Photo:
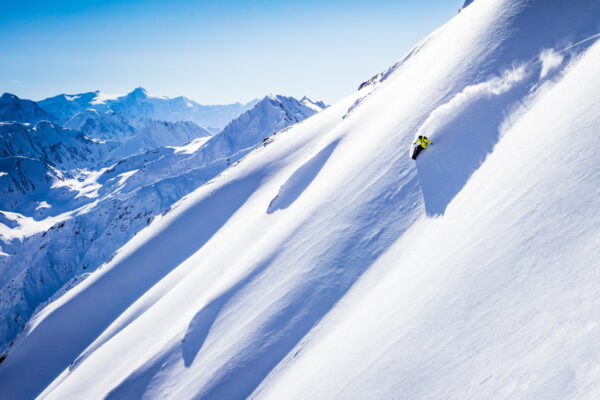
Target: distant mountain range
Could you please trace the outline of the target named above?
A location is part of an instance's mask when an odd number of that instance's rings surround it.
[[[64,123],[72,116],[80,112],[91,109],[101,112],[109,111],[122,112],[141,117],[166,121],[191,121],[214,132],[220,130],[229,122],[258,103],[259,98],[247,103],[237,103],[225,105],[202,105],[182,96],[172,98],[149,95],[145,89],[140,87],[125,95],[110,95],[97,91],[72,95],[62,94],[37,102],[41,108],[58,119],[58,122]]]

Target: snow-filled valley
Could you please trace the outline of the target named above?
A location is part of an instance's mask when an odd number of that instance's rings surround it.
[[[600,74],[600,2],[596,0],[468,0],[459,14],[418,44],[397,64],[361,85],[359,90],[332,106],[280,96],[267,96],[218,132],[161,118],[127,102],[128,112],[112,107],[65,118],[42,102],[17,107],[13,96],[3,96],[20,115],[0,125],[1,252],[0,257],[0,316],[11,320],[1,325],[5,356],[0,366],[0,393],[11,399],[244,399],[389,399],[461,399],[465,398],[592,399],[600,397],[600,296]],[[426,135],[434,143],[413,162],[408,153],[417,135]],[[52,121],[36,121],[45,112]]]

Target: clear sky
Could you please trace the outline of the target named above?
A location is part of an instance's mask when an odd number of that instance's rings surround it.
[[[10,92],[22,97],[37,100],[61,93],[76,93],[98,89],[108,93],[125,93],[140,85],[153,94],[171,96],[184,95],[205,104],[213,104],[246,101],[272,93],[311,98],[331,103],[354,91],[359,83],[394,64],[419,40],[454,16],[463,0],[322,0],[289,1],[285,0],[206,1],[176,0],[167,1],[147,0],[47,0],[43,1],[1,0],[2,4],[0,15],[0,92]]]

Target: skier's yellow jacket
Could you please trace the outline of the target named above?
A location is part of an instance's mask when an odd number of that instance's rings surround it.
[[[420,144],[422,148],[426,149],[429,144],[433,144],[432,143],[427,137],[423,136],[419,136],[415,141],[414,144]]]

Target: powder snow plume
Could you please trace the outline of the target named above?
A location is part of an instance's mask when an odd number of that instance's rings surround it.
[[[484,82],[468,86],[450,100],[435,109],[417,131],[416,137],[422,135],[435,140],[438,133],[443,128],[455,118],[464,110],[472,104],[482,99],[501,95],[507,92],[524,80],[527,75],[526,69],[524,65],[505,71],[501,76],[497,76]]]

